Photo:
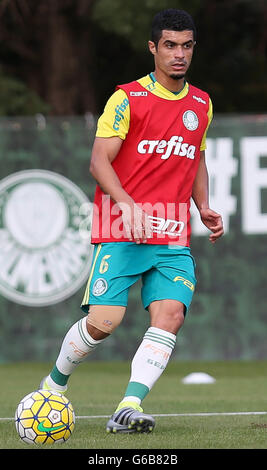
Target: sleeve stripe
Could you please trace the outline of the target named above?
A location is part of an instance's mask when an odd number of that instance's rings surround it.
[[[211,99],[209,99],[209,107],[207,115],[208,115],[208,123],[205,131],[203,135],[200,147],[201,152],[202,151],[206,149],[206,140],[207,132],[213,117],[213,107]]]

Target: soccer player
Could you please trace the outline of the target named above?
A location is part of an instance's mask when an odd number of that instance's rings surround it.
[[[89,278],[82,305],[87,315],[72,326],[64,338],[56,364],[48,376],[43,379],[41,386],[64,393],[67,388],[67,381],[74,370],[120,323],[125,313],[129,288],[142,277],[142,302],[150,317],[150,324],[132,361],[130,378],[123,397],[107,424],[107,432],[149,432],[153,430],[155,422],[153,417],[144,413],[140,405],[166,367],[176,343],[176,336],[183,323],[192,299],[196,283],[194,259],[190,251],[190,201],[192,197],[198,209],[202,222],[210,231],[209,240],[214,244],[223,233],[222,217],[209,207],[208,175],[205,161],[206,133],[212,117],[212,104],[208,94],[188,83],[185,78],[190,65],[196,41],[196,32],[193,20],[187,12],[175,9],[167,9],[158,13],[153,20],[151,40],[147,43],[154,58],[155,70],[144,77],[124,85],[120,85],[108,101],[99,122],[92,153],[90,170],[97,183],[94,205],[92,236],[94,255]]]

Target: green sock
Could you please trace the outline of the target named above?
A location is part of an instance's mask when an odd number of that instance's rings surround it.
[[[57,384],[61,386],[62,386],[66,385],[70,375],[66,375],[62,373],[58,370],[56,365],[55,365],[50,374],[51,379]]]

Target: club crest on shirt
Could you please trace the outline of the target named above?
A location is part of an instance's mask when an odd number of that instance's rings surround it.
[[[183,117],[183,122],[185,126],[188,130],[193,131],[197,129],[199,124],[199,121],[197,116],[195,112],[191,110],[188,110],[184,112]]]

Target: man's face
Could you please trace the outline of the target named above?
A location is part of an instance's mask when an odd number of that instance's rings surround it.
[[[184,31],[174,31],[164,30],[156,48],[155,42],[149,41],[149,48],[152,54],[154,55],[156,71],[157,70],[171,78],[179,80],[184,77],[189,67],[191,62],[195,43],[193,37],[193,31],[186,30]]]

